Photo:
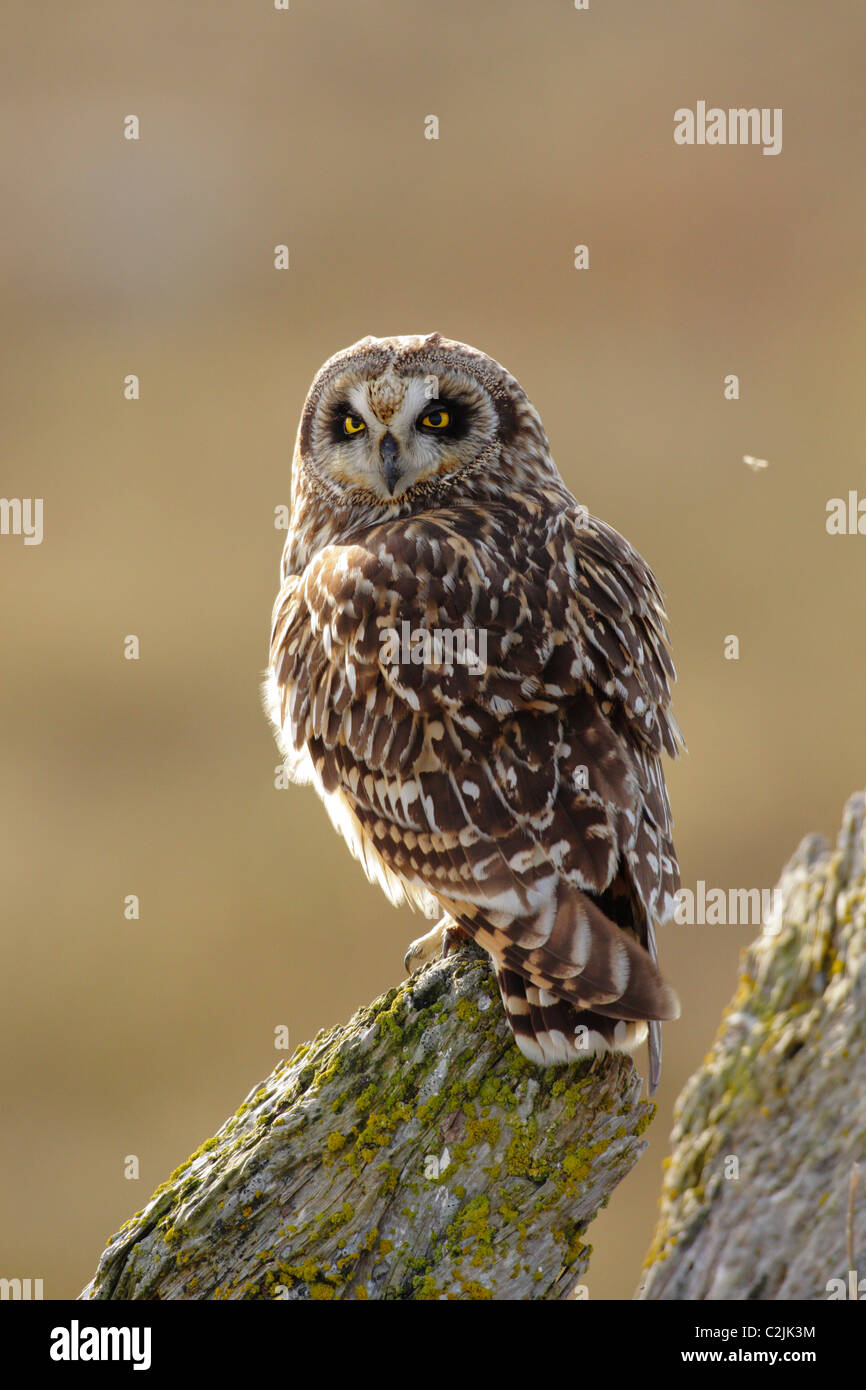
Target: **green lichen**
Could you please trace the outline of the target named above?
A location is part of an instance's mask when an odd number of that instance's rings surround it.
[[[490,1289],[476,1281],[466,1280],[461,1280],[461,1298],[467,1300],[483,1300],[488,1301],[493,1299],[494,1295]]]
[[[299,1097],[320,1096],[326,1115],[341,1113],[340,1128],[320,1138],[320,1158],[333,1181],[308,1219],[281,1228],[267,1249],[249,1252],[235,1284],[221,1284],[212,1297],[271,1298],[278,1283],[306,1298],[369,1297],[370,1264],[401,1271],[393,1286],[404,1299],[491,1299],[502,1273],[501,1249],[523,1251],[536,1214],[556,1209],[556,1259],[564,1269],[587,1259],[578,1228],[564,1216],[569,1202],[584,1189],[593,1162],[615,1137],[620,1145],[648,1124],[651,1112],[641,1112],[600,1142],[578,1145],[562,1153],[561,1126],[586,1112],[591,1089],[593,1115],[618,1105],[617,1088],[599,1085],[600,1069],[590,1061],[552,1072],[538,1072],[508,1039],[493,974],[470,956],[438,994],[418,1006],[406,984],[360,1012],[347,1028],[323,1032],[292,1055],[219,1132],[171,1176],[161,1191],[166,1199],[164,1241],[176,1246],[183,1228],[171,1223],[169,1213],[199,1181],[188,1169],[200,1153],[218,1148],[217,1171],[247,1164],[258,1144],[281,1145],[288,1158],[296,1134],[323,1112],[321,1106],[294,1107]],[[443,1186],[461,1202],[447,1223],[429,1225],[429,1243],[421,1253],[413,1239],[395,1249],[390,1230],[357,1232],[357,1215],[372,1196],[380,1206],[396,1192],[411,1198],[401,1209],[412,1227],[432,1221],[428,1193]],[[443,1025],[466,1035],[465,1052],[453,1051],[448,1078],[433,1094],[425,1093],[440,1052],[431,1043],[431,1027]],[[230,1200],[221,1216],[227,1236],[248,1247],[262,1193],[239,1207]],[[447,1149],[448,1161],[437,1178],[425,1176],[423,1156],[442,1157]],[[494,1061],[482,1075],[466,1075],[484,1047]],[[286,1137],[258,1138],[263,1129],[283,1123]],[[528,1101],[532,1112],[527,1120],[518,1116]],[[485,1192],[477,1195],[477,1177],[484,1176]]]
[[[335,1297],[335,1289],[332,1285],[322,1282],[314,1282],[309,1289],[309,1295],[311,1299],[321,1301],[333,1300]]]

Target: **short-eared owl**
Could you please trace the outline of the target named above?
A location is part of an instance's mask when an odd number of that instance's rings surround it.
[[[395,904],[407,900],[441,922],[410,949],[407,962],[420,963],[460,928],[490,953],[516,1044],[535,1064],[559,1064],[605,1049],[631,1051],[649,1035],[651,1089],[660,1075],[660,1021],[678,1016],[678,1001],[656,966],[655,923],[669,915],[679,882],[661,754],[675,755],[681,738],[669,706],[672,677],[660,590],[644,561],[619,534],[578,505],[558,474],[540,418],[516,380],[499,363],[472,347],[434,335],[362,340],[328,360],[315,377],[303,409],[294,456],[292,513],[273,616],[266,700],[289,771],[298,782],[312,782],[357,859]]]

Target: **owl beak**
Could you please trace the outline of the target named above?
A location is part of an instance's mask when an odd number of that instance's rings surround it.
[[[396,440],[390,432],[386,432],[380,443],[380,456],[382,461],[385,481],[388,490],[392,495],[401,475],[399,464],[399,446]]]

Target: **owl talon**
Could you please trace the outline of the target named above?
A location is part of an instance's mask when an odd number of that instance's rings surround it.
[[[448,955],[462,947],[470,938],[467,932],[460,927],[449,917],[442,917],[431,931],[411,943],[404,957],[404,966],[408,974],[412,975],[425,966],[438,960],[445,959]]]
[[[444,942],[446,934],[446,919],[441,919],[432,930],[411,942],[404,957],[404,967],[409,975],[416,973],[425,966],[440,958],[444,951]]]
[[[455,923],[443,928],[442,937],[441,959],[445,959],[450,954],[460,949],[472,939],[466,931]]]

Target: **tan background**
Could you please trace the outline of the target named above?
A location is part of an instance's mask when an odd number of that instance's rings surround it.
[[[274,1065],[273,1027],[285,1022],[298,1043],[399,980],[404,947],[422,924],[368,886],[308,790],[273,790],[276,753],[257,696],[281,551],[272,508],[287,500],[290,447],[307,384],[324,357],[364,335],[438,330],[486,349],[516,374],[542,412],[561,471],[580,499],[626,534],[653,565],[667,594],[678,670],[676,709],[691,751],[669,776],[685,883],[767,888],[804,832],[834,833],[845,796],[864,781],[866,537],[827,537],[826,499],[865,485],[863,424],[862,3],[695,4],[499,3],[294,0],[287,15],[260,1],[9,7],[0,96],[6,205],[2,495],[45,498],[45,543],[2,537],[4,804],[0,1276],[44,1277],[46,1297],[72,1296],[90,1275],[106,1238]],[[592,1296],[631,1296],[650,1234],[674,1098],[710,1042],[751,929],[698,927],[664,931],[663,961],[684,1002],[683,1021],[666,1029],[664,1077],[649,1151],[593,1229]],[[697,102],[784,108],[784,152],[674,146],[673,109]],[[591,245],[591,271],[572,270],[575,243]],[[740,374],[741,401],[722,399],[724,373]],[[124,921],[123,896],[141,895],[141,922]],[[292,270],[272,269],[272,247],[290,245]],[[126,373],[140,374],[142,400],[123,401]],[[122,660],[126,633],[141,638],[140,662]],[[741,637],[739,663],[721,657],[727,633]],[[140,1156],[141,1181],[123,1179],[124,1155]],[[141,120],[139,143],[121,138],[127,113]],[[441,118],[439,143],[422,138],[427,113]],[[741,455],[768,457],[769,470],[752,474]]]

